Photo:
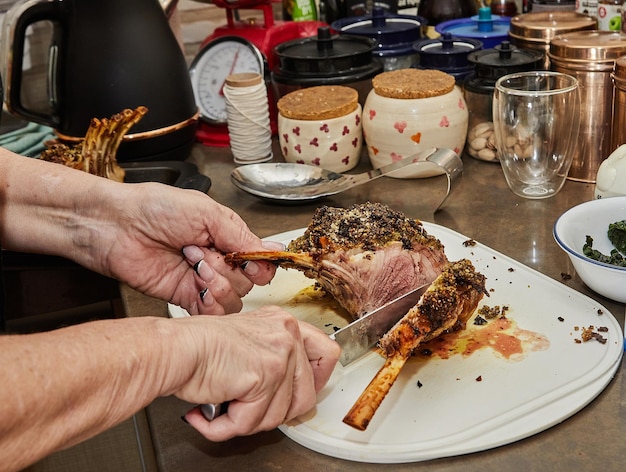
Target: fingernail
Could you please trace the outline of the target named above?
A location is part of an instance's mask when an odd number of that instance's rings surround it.
[[[260,268],[259,264],[253,261],[247,261],[247,263],[246,264],[241,266],[242,270],[247,274],[251,276],[255,276],[259,274],[260,272]]]
[[[206,282],[210,282],[214,279],[216,274],[213,268],[207,263],[202,263],[205,261],[200,261],[194,265],[194,269],[198,275],[202,280]]]
[[[207,287],[200,292],[199,293],[200,298],[202,303],[206,305],[210,305],[214,303],[215,299],[212,294],[208,289]]]
[[[278,251],[282,251],[285,249],[285,245],[283,243],[275,241],[262,241],[262,245],[264,249],[269,250]]]
[[[203,259],[204,255],[203,251],[197,246],[192,245],[190,246],[185,246],[182,251],[184,256],[189,260],[192,261],[199,261]]]

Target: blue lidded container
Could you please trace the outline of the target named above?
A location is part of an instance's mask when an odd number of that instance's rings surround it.
[[[468,18],[464,18],[446,21],[441,23],[434,28],[440,34],[449,33],[456,37],[468,39],[480,40],[483,44],[483,49],[491,49],[508,39],[511,18],[509,17],[492,15],[491,11],[489,7],[484,7],[479,9],[479,14]]]

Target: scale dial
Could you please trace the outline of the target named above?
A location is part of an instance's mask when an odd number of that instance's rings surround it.
[[[223,36],[208,42],[197,54],[190,67],[191,82],[201,119],[210,124],[226,124],[227,120],[225,100],[223,94],[223,88],[227,77],[234,73],[250,72],[259,74],[265,78],[267,68],[265,58],[259,49],[249,41],[237,36]]]

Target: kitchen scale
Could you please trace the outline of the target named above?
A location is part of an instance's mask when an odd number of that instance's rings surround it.
[[[197,140],[206,145],[225,147],[229,145],[229,139],[226,115],[226,105],[223,94],[223,88],[226,77],[234,73],[251,72],[260,74],[264,77],[266,85],[270,83],[270,73],[277,64],[277,59],[273,51],[275,46],[287,41],[316,35],[318,27],[325,24],[317,21],[274,21],[273,0],[205,0],[204,3],[212,3],[226,10],[227,24],[218,27],[203,42],[190,67],[191,82],[197,104],[200,111],[199,125],[196,134]],[[263,23],[258,22],[256,18],[241,20],[239,16],[239,9],[261,10],[263,14]],[[277,111],[270,86],[268,89],[272,133],[276,132]]]

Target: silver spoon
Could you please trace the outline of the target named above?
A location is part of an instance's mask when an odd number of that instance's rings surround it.
[[[246,165],[234,169],[231,173],[231,181],[239,188],[251,194],[270,200],[286,202],[305,202],[337,194],[351,188],[392,173],[408,166],[430,165],[435,164],[447,175],[448,183],[446,195],[435,211],[439,209],[451,192],[463,170],[463,165],[459,156],[453,150],[442,148],[432,148],[388,165],[355,175],[336,173],[319,167],[302,164],[284,163],[267,163]]]

